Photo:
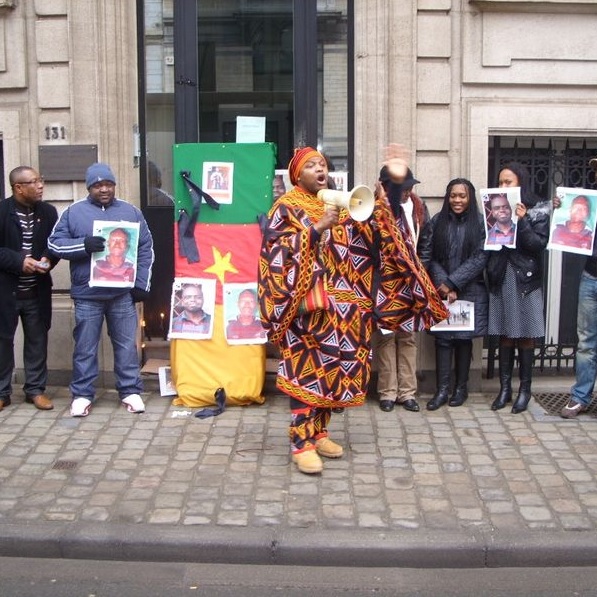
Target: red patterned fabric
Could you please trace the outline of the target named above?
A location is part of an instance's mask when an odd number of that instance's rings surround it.
[[[308,405],[326,408],[333,406],[355,406],[363,403],[370,375],[370,339],[376,323],[393,330],[423,330],[446,318],[448,313],[409,243],[402,237],[383,191],[379,190],[372,220],[365,222],[354,222],[345,210],[341,210],[339,225],[319,236],[311,225],[322,217],[325,207],[316,197],[299,188],[295,188],[276,202],[270,212],[259,261],[259,293],[261,317],[271,342],[279,344],[281,357],[276,384],[281,391]],[[327,277],[329,308],[299,315],[300,303],[317,282]]]

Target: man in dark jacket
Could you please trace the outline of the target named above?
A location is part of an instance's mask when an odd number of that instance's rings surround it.
[[[51,401],[45,394],[47,379],[47,342],[51,321],[51,296],[52,280],[49,272],[59,260],[48,253],[47,240],[57,219],[57,211],[53,206],[42,201],[44,182],[36,170],[27,166],[19,166],[10,172],[9,179],[13,195],[0,203],[0,299],[2,306],[0,310],[0,410],[11,404],[11,379],[15,364],[14,355],[14,338],[20,316],[24,337],[23,353],[25,376],[24,390],[26,402],[33,404],[40,410],[50,410],[54,407]]]

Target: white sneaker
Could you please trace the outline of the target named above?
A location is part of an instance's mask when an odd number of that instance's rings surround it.
[[[92,405],[92,401],[87,398],[83,397],[73,398],[71,405],[70,413],[72,417],[86,417],[89,413]]]
[[[141,413],[145,412],[145,405],[139,394],[132,394],[125,397],[122,401],[123,405],[127,408],[128,412],[133,413]]]

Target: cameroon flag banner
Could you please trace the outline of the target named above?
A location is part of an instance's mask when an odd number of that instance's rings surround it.
[[[258,219],[271,208],[276,146],[270,143],[254,144],[235,144],[175,144],[173,158],[175,185],[175,278],[172,291],[169,332],[172,376],[178,394],[172,403],[178,406],[197,407],[214,405],[219,388],[225,389],[227,405],[241,405],[264,402],[262,392],[265,376],[265,345],[267,338],[259,320],[257,297],[257,275],[261,236]]]

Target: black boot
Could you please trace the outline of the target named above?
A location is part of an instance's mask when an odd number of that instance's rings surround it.
[[[432,411],[436,410],[448,402],[449,398],[450,382],[450,375],[452,360],[452,346],[444,344],[439,345],[436,339],[436,380],[437,388],[436,392],[431,400],[427,402],[426,409]]]
[[[448,405],[452,407],[462,406],[468,397],[468,383],[471,359],[472,355],[472,340],[464,340],[458,342],[455,347],[455,367],[456,377],[454,391]]]
[[[500,345],[499,350],[499,365],[500,387],[500,392],[491,405],[491,410],[499,410],[504,408],[506,404],[512,401],[512,374],[514,362],[514,346],[504,345]]]
[[[528,348],[520,349],[518,350],[519,368],[519,373],[520,383],[518,396],[512,408],[511,412],[517,414],[526,410],[531,397],[531,390],[532,372],[534,357],[534,348]]]

